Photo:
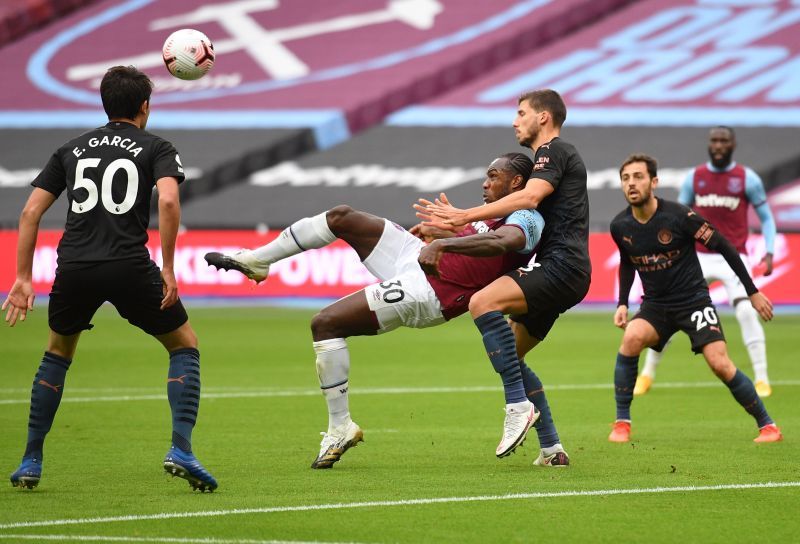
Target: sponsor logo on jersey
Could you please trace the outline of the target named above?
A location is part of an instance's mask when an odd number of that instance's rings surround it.
[[[659,231],[657,236],[660,243],[664,245],[667,245],[672,242],[673,236],[670,230],[664,228]]]
[[[740,197],[725,195],[720,195],[712,193],[707,195],[695,195],[695,206],[707,208],[725,208],[732,211],[738,208],[741,201]]]
[[[633,244],[632,240],[632,236],[623,236],[623,241],[631,245]]]
[[[677,249],[659,253],[643,255],[630,256],[630,260],[638,272],[650,272],[667,269],[672,267],[675,261],[681,254],[681,249]]]

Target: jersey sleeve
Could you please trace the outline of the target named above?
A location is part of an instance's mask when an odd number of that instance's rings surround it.
[[[708,222],[701,216],[689,210],[686,216],[685,225],[689,232],[694,231],[692,235],[696,241],[704,245],[709,249],[722,255],[728,264],[735,273],[741,282],[748,296],[755,294],[758,290],[754,283],[746,267],[734,246]]]
[[[765,189],[761,179],[751,168],[746,168],[746,173],[745,190],[748,200],[753,206],[755,211],[759,218],[761,225],[761,229],[764,236],[767,253],[774,254],[775,239],[777,232],[775,221],[768,203]]]
[[[530,178],[536,178],[543,179],[551,184],[554,188],[558,188],[563,176],[566,166],[567,156],[557,143],[553,142],[550,144],[541,146],[536,153],[533,169]]]
[[[614,224],[612,221],[611,230],[612,238],[617,246],[619,253],[619,261],[618,281],[619,287],[618,302],[618,306],[628,306],[629,297],[635,276],[635,270],[620,240],[619,236],[615,231]]]
[[[694,202],[695,197],[694,190],[694,170],[690,170],[683,182],[680,189],[678,197],[678,202],[686,206],[691,206]]]
[[[539,243],[544,225],[544,220],[542,216],[538,211],[531,209],[518,210],[509,215],[505,222],[506,225],[514,225],[519,227],[523,232],[525,236],[525,246],[516,252],[524,254],[532,253],[535,248]]]
[[[52,156],[44,168],[31,183],[31,185],[45,190],[53,194],[57,197],[61,194],[66,187],[67,182],[66,177],[66,172],[58,152],[55,152]]]
[[[165,177],[175,177],[180,184],[185,178],[184,169],[180,158],[177,151],[171,143],[161,140],[158,145],[154,157],[154,166],[153,171],[155,180]]]

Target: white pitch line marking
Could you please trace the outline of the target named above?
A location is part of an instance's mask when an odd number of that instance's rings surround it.
[[[800,487],[800,481],[793,482],[766,482],[747,484],[725,484],[705,486],[689,486],[617,489],[528,493],[432,498],[341,503],[267,507],[255,508],[150,514],[87,518],[72,518],[68,519],[22,522],[0,524],[0,529],[96,524],[101,523],[228,516],[233,515],[295,512],[421,505],[452,503],[481,502],[526,499],[651,494],[678,492],[692,492]]]
[[[58,541],[123,542],[131,542],[177,544],[357,544],[352,542],[345,543],[322,541],[302,541],[235,539],[199,538],[155,537],[133,537],[90,535],[29,535],[19,534],[11,535],[0,535],[0,539],[34,540],[38,541],[49,540]]]
[[[379,387],[351,388],[349,392],[353,395],[421,394],[442,393],[477,393],[502,391],[501,386],[444,387]],[[271,389],[246,391],[235,389],[229,392],[202,392],[202,399],[224,399],[316,396],[321,394],[318,389],[300,390],[285,390]],[[166,393],[157,394],[78,397],[64,396],[60,402],[64,403],[119,402],[158,400],[166,400]],[[567,384],[546,386],[546,391],[612,390],[613,383],[603,383],[601,384]],[[720,388],[720,381],[708,382],[658,382],[656,387],[666,389],[693,388]],[[1,399],[0,405],[29,404],[29,398],[23,399]],[[772,386],[800,386],[800,380],[771,381]]]

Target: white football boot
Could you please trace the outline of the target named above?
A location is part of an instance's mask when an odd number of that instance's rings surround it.
[[[319,469],[331,468],[342,456],[347,450],[363,441],[363,433],[360,427],[356,423],[351,420],[341,425],[326,433],[322,431],[323,438],[320,445],[319,455],[312,464],[310,468]]]
[[[526,400],[525,401],[506,405],[505,409],[506,413],[502,438],[496,449],[496,457],[501,458],[511,454],[519,446],[523,443],[529,430],[539,417],[540,413],[530,401]]]

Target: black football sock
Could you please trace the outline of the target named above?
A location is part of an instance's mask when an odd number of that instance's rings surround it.
[[[26,445],[25,457],[36,457],[41,459],[43,455],[43,444],[45,437],[50,430],[62,396],[66,373],[72,361],[49,352],[45,352],[32,385],[27,445]]]
[[[753,383],[748,376],[737,369],[736,373],[732,379],[726,384],[737,402],[751,415],[755,418],[759,428],[774,423],[767,411],[763,402],[758,396]]]
[[[639,356],[628,357],[618,353],[616,361],[614,377],[616,408],[616,419],[631,421],[630,408],[633,397],[633,391],[638,371],[638,364]]]
[[[167,383],[168,397],[172,414],[172,443],[183,451],[191,453],[192,449],[191,442],[192,431],[196,422],[199,406],[201,386],[200,382],[199,351],[193,348],[185,348],[170,352],[170,365]]]
[[[484,314],[473,320],[482,334],[485,347],[490,360],[494,368],[502,378],[505,394],[506,404],[522,402],[526,400],[520,366],[516,353],[516,346],[513,332],[500,311],[492,311]]]
[[[536,407],[539,411],[540,415],[534,426],[536,430],[541,448],[550,447],[560,442],[560,440],[552,417],[551,412],[544,390],[543,384],[533,370],[528,367],[524,361],[520,361],[523,384],[528,398]]]

